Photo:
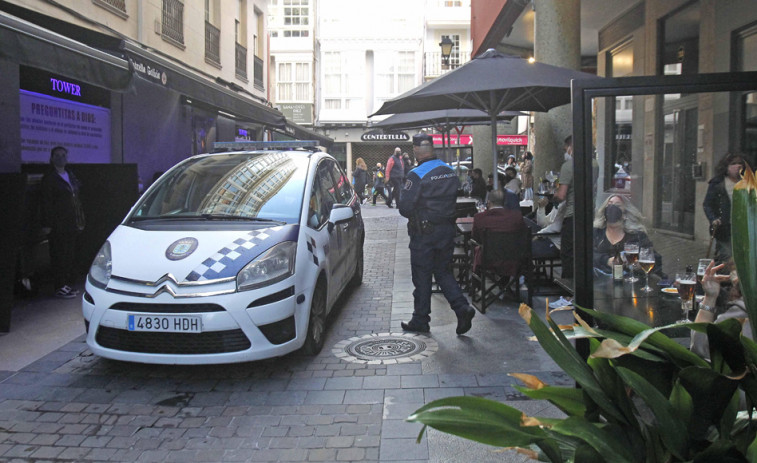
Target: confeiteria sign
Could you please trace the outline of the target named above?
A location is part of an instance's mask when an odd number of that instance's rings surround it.
[[[375,133],[366,133],[361,135],[361,141],[389,141],[393,142],[400,141],[409,141],[410,139],[409,135],[402,133],[383,133],[379,134]]]
[[[462,134],[458,136],[457,134],[451,134],[449,138],[450,145],[471,145],[473,142],[473,136],[470,134]],[[444,134],[444,141],[442,138],[442,134],[432,134],[434,145],[440,145],[447,143],[447,138]]]
[[[497,145],[528,145],[528,135],[497,135]]]

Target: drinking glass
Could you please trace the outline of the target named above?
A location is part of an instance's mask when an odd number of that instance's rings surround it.
[[[681,307],[685,317],[678,322],[689,322],[688,314],[692,307],[694,294],[696,286],[696,274],[688,272],[676,274],[676,283],[681,302]]]
[[[702,279],[705,274],[706,269],[712,261],[712,259],[706,258],[704,259],[699,259],[696,274],[697,282],[701,284]]]
[[[653,248],[649,247],[641,247],[639,250],[639,257],[638,263],[641,268],[645,273],[645,286],[640,289],[640,292],[646,293],[650,293],[654,290],[649,286],[648,279],[648,275],[650,271],[654,268],[655,264],[655,257]]]
[[[633,275],[633,269],[635,265],[639,259],[639,247],[638,243],[628,242],[624,244],[624,255],[629,265],[630,270],[629,275],[624,281],[634,283],[640,280]]]

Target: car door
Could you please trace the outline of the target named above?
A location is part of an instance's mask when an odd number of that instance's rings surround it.
[[[326,260],[326,267],[328,283],[328,304],[330,308],[342,285],[345,273],[343,267],[345,258],[343,245],[344,239],[342,227],[337,226],[331,227],[328,222],[331,211],[334,205],[339,203],[340,196],[333,177],[331,164],[329,160],[322,160],[317,167],[311,192],[310,208],[308,226],[316,231],[317,239],[317,246],[321,246]]]
[[[342,244],[344,255],[342,269],[344,273],[343,278],[343,283],[347,284],[354,273],[357,259],[357,251],[359,240],[360,226],[359,228],[360,216],[360,205],[355,205],[356,196],[348,177],[336,162],[331,161],[329,162],[339,195],[339,202],[346,207],[351,207],[355,213],[354,217],[347,222],[343,222],[337,226],[341,229],[343,239]]]

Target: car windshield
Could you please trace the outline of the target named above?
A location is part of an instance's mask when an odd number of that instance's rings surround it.
[[[199,220],[234,220],[275,221],[294,224],[299,220],[309,157],[301,153],[272,152],[217,154],[190,159],[171,169],[138,203],[129,220],[138,221],[154,219]]]

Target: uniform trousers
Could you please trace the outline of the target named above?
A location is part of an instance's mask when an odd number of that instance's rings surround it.
[[[428,324],[430,320],[432,285],[432,275],[453,310],[459,316],[465,314],[469,306],[468,302],[450,269],[454,249],[455,225],[451,224],[435,224],[432,232],[427,234],[416,234],[410,236],[410,249],[412,280],[415,288],[413,293],[414,299],[414,311],[411,322],[421,324]]]

